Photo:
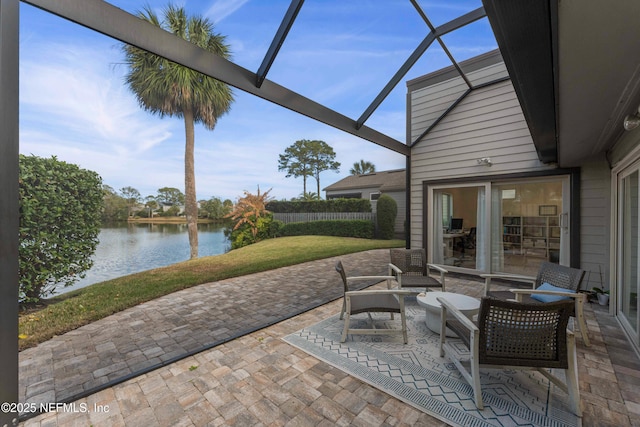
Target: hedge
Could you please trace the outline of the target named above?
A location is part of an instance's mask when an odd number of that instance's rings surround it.
[[[374,237],[374,226],[373,222],[365,220],[324,220],[322,221],[300,222],[285,224],[281,230],[281,236],[287,236],[310,235],[320,235],[344,237],[351,237],[371,239]]]
[[[397,214],[397,203],[391,196],[384,194],[378,199],[377,206],[377,222],[378,238],[388,240],[393,239],[394,235],[395,221]]]

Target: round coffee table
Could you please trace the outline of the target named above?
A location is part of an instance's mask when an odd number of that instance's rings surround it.
[[[480,302],[478,299],[468,296],[462,294],[458,294],[450,292],[427,292],[417,296],[417,304],[425,308],[426,318],[426,324],[429,329],[436,333],[440,334],[441,324],[441,305],[437,300],[438,296],[448,301],[470,319],[478,313]],[[447,329],[446,336],[457,336],[453,332]]]

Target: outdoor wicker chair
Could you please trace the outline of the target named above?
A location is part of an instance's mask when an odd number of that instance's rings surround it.
[[[453,362],[467,382],[472,386],[476,408],[484,409],[479,368],[519,369],[535,369],[568,394],[571,408],[578,417],[582,415],[580,400],[575,339],[573,332],[567,329],[568,320],[573,308],[573,301],[563,301],[540,304],[531,304],[485,297],[481,301],[480,308],[476,323],[471,321],[444,298],[437,298],[442,306],[440,352],[441,357],[447,356]],[[447,342],[446,328],[452,330],[469,349],[468,359],[461,356],[458,339],[454,344]],[[547,369],[565,369],[565,382]]]
[[[537,277],[507,274],[481,274],[485,279],[485,286],[484,295],[502,299],[512,299],[529,303],[535,303],[550,302],[565,299],[572,299],[575,303],[571,316],[575,317],[585,345],[590,346],[583,308],[588,296],[584,293],[579,292],[582,280],[585,274],[584,270],[572,268],[545,261],[541,264]],[[531,289],[513,289],[502,291],[491,290],[491,279],[503,279],[532,284]]]
[[[392,289],[391,282],[395,278],[392,276],[356,276],[348,277],[341,261],[338,261],[335,267],[336,270],[341,276],[344,288],[344,297],[340,320],[346,315],[344,327],[341,342],[345,342],[348,334],[402,334],[405,345],[408,341],[404,301],[404,297],[411,294],[411,292],[398,289]],[[401,329],[376,329],[371,314],[373,312],[391,313],[391,320],[394,320],[394,313],[399,313],[401,317]],[[380,281],[387,280],[387,290],[351,290],[350,287],[351,282],[360,280],[375,280]],[[357,328],[350,328],[351,316],[361,313],[367,313],[371,325],[371,329]]]
[[[445,274],[449,272],[442,267],[432,264],[426,263],[426,254],[424,249],[391,249],[390,254],[389,275],[395,277],[401,289],[410,288],[418,288],[425,291],[431,288],[440,288],[444,293],[445,289]],[[429,275],[430,270],[434,270],[439,273],[439,279]]]

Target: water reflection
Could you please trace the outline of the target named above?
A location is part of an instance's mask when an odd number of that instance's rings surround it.
[[[57,294],[80,288],[91,284],[142,271],[165,266],[179,262],[188,260],[190,252],[186,224],[160,224],[124,223],[102,227],[99,236],[99,244],[93,257],[94,265],[87,273],[85,278],[80,280],[71,287],[58,289]],[[224,226],[217,224],[198,224],[199,246],[199,256],[208,256],[221,254],[229,250],[230,244],[224,235]]]

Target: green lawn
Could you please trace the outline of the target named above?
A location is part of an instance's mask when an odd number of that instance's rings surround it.
[[[21,314],[19,321],[20,349],[31,347],[50,338],[133,306],[176,291],[196,285],[339,255],[381,248],[404,247],[405,242],[401,240],[375,240],[321,236],[298,236],[267,240],[220,255],[201,258],[126,276],[92,285],[63,295],[50,301],[48,306],[42,310]]]

